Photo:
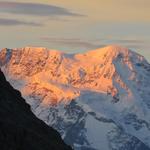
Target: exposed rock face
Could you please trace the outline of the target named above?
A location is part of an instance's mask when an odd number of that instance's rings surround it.
[[[31,106],[33,113],[47,124],[57,129],[65,141],[77,150],[102,150],[144,150],[150,148],[150,103],[149,99],[150,95],[150,65],[143,56],[124,48],[117,46],[109,46],[102,48],[87,52],[83,54],[67,54],[54,50],[50,50],[43,48],[28,47],[19,49],[5,49],[0,52],[0,62],[2,70],[9,81],[16,89],[20,90],[23,96]]]
[[[21,96],[20,92],[14,90],[8,82],[6,82],[5,78],[2,72],[0,70],[0,149],[3,150],[71,150],[71,148],[64,143],[61,138],[58,132],[56,131],[52,128],[48,126],[43,122],[35,117],[33,113],[30,110],[30,105],[26,104],[24,100]]]

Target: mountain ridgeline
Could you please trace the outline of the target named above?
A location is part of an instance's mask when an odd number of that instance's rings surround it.
[[[6,80],[2,72],[0,70],[0,149],[3,150],[71,150],[71,147],[67,146],[63,141],[60,136],[59,133],[52,128],[48,126],[42,121],[36,118],[34,114],[31,112],[30,107],[21,96],[20,92],[19,92],[12,88],[12,87]]]
[[[70,145],[76,150],[150,150],[150,69],[150,65],[143,56],[126,48],[113,45],[79,54],[69,54],[54,50],[50,50],[46,48],[36,47],[29,47],[14,49],[3,49],[0,53],[0,62],[1,68],[7,79],[13,87],[19,90],[26,101],[31,107],[34,114],[48,125],[53,127],[59,132],[66,143]]]

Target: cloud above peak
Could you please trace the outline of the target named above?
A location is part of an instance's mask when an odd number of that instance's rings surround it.
[[[72,12],[69,10],[65,8],[57,6],[44,4],[38,3],[33,3],[17,2],[1,1],[0,4],[0,12],[2,13],[19,14],[23,15],[40,16],[73,16],[78,17],[85,16],[77,13]]]
[[[69,48],[73,48],[86,49],[91,49],[101,47],[104,45],[98,44],[96,44],[90,41],[86,40],[79,39],[77,38],[62,38],[46,37],[41,37],[40,39],[45,42],[59,46],[65,46]]]

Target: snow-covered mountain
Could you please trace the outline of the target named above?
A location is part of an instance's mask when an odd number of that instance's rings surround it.
[[[77,150],[150,150],[150,64],[140,55],[125,48],[117,46],[109,46],[103,48],[90,51],[83,54],[68,54],[54,50],[49,50],[45,48],[27,47],[19,49],[3,49],[0,53],[0,65],[6,77],[15,88],[21,91],[22,95],[31,106],[35,115],[60,132],[65,141]]]

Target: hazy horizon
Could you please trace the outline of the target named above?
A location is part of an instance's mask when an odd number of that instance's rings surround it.
[[[131,1],[127,0],[109,0],[103,1],[99,0],[95,0],[91,2],[85,0],[75,1],[71,1],[63,0],[59,1],[53,0],[42,0],[44,1],[36,0],[12,0],[4,1],[0,0],[0,29],[1,35],[0,39],[1,43],[0,48],[8,47],[9,48],[15,48],[29,46],[39,46],[65,51],[71,53],[82,52],[90,50],[108,45],[116,44],[122,46],[127,47],[143,55],[150,61],[150,28],[149,30],[150,22],[150,0],[135,0]]]

